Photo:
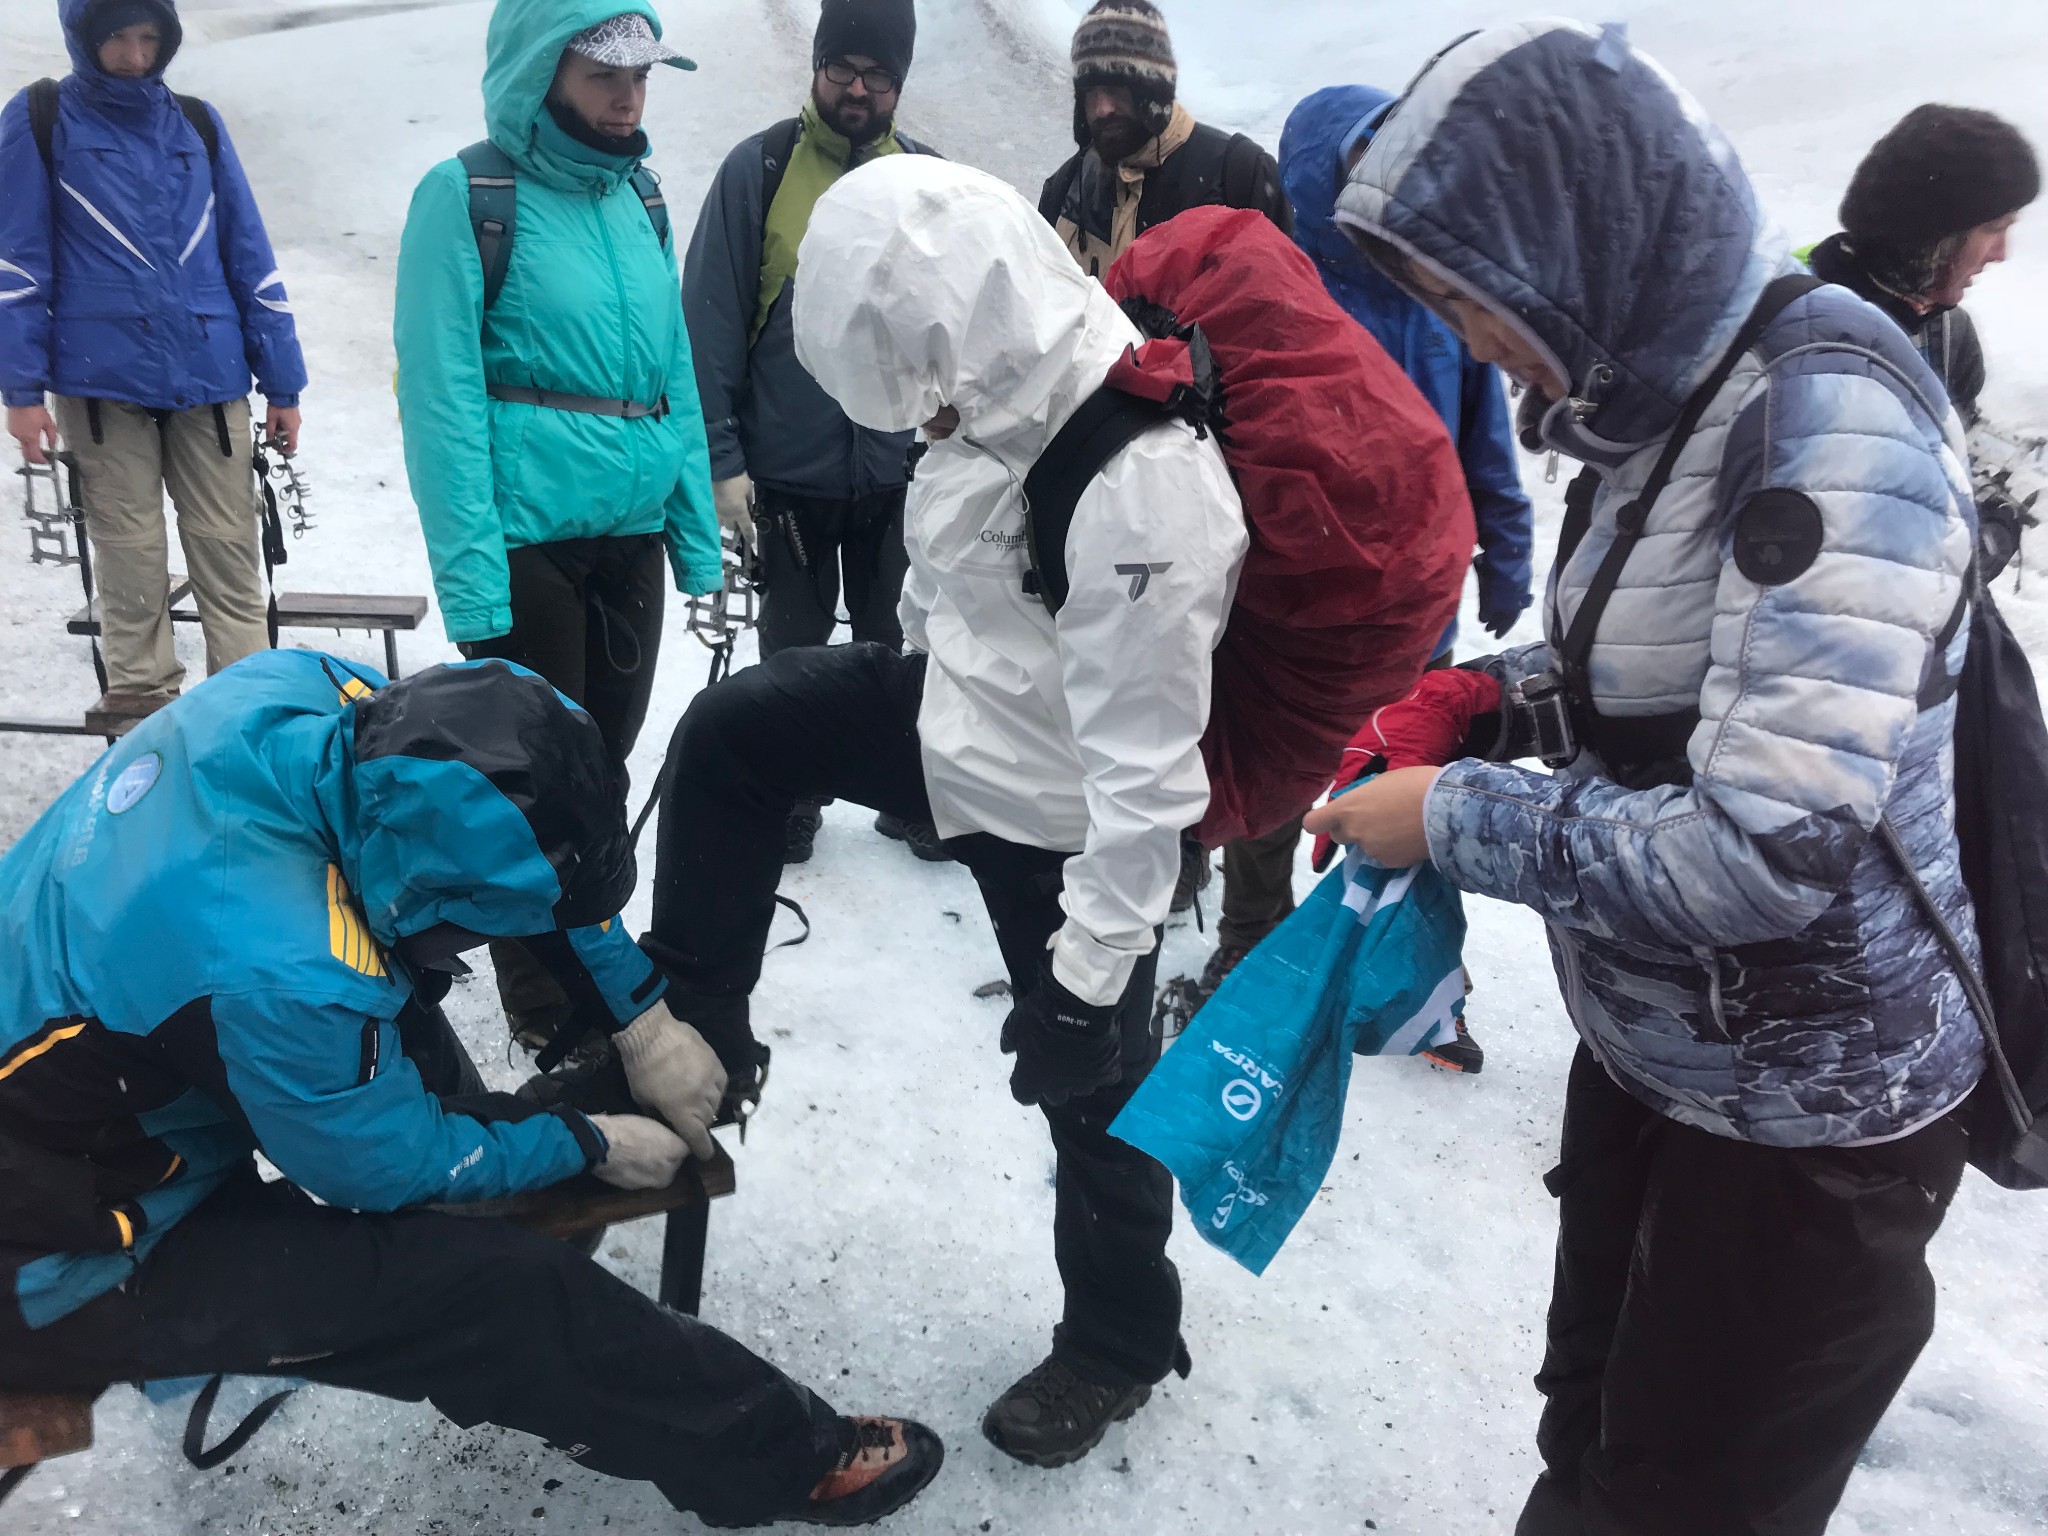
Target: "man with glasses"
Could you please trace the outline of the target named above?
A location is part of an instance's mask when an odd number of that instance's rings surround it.
[[[850,170],[886,154],[934,152],[895,132],[894,116],[913,53],[916,23],[912,0],[824,0],[814,39],[812,91],[801,114],[745,139],[728,155],[708,191],[684,265],[683,296],[712,458],[719,521],[757,551],[767,596],[759,624],[760,656],[830,640],[842,584],[854,640],[902,646],[896,610],[906,566],[902,520],[911,433],[877,433],[854,425],[794,357],[791,320],[799,247],[818,197]],[[822,815],[817,803],[799,802],[788,822],[785,862],[809,860]],[[906,842],[921,859],[946,859],[930,827],[882,816],[876,829]]]

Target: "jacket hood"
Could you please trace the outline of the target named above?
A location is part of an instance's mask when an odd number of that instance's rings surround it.
[[[648,0],[499,0],[493,10],[486,37],[486,67],[482,85],[489,138],[522,165],[532,168],[538,155],[543,122],[559,136],[543,105],[567,42],[584,29],[621,14],[642,14],[658,38],[663,25]]]
[[[182,42],[182,26],[173,0],[147,0],[163,32],[163,42],[155,70],[142,80],[128,80],[107,74],[99,65],[96,49],[87,42],[88,26],[93,14],[113,0],[59,0],[60,19],[66,46],[75,74],[102,91],[111,91],[118,96],[133,96],[138,100],[162,90],[162,76]]]
[[[1084,275],[1048,223],[1010,187],[984,172],[928,156],[900,155],[876,160],[842,178],[818,201],[800,248],[793,314],[796,356],[854,422],[876,431],[900,431],[919,426],[949,404],[961,414],[960,441],[992,453],[1020,476],[1126,349],[1143,339],[1098,283]]]
[[[1344,140],[1367,114],[1393,100],[1392,94],[1364,85],[1324,87],[1301,100],[1289,114],[1281,134],[1278,158],[1284,190],[1295,212],[1294,240],[1320,265],[1348,273],[1369,269],[1369,263],[1335,222],[1337,195],[1345,179],[1342,155]]]
[[[334,821],[340,856],[374,934],[385,945],[447,923],[487,936],[523,936],[602,923],[616,916],[633,890],[636,871],[617,774],[592,718],[530,672],[500,660],[437,666],[360,697],[342,718],[347,785]]]
[[[1611,456],[1661,436],[1728,346],[1771,278],[1791,268],[1785,240],[1763,213],[1733,149],[1690,97],[1653,61],[1630,46],[1621,27],[1538,20],[1480,31],[1445,51],[1414,83],[1380,128],[1337,199],[1336,223],[1389,243],[1411,262],[1483,300],[1539,348],[1570,384],[1573,399],[1555,404],[1542,425],[1546,440],[1580,458]]]

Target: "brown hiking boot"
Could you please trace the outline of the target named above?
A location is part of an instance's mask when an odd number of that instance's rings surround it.
[[[128,692],[109,689],[86,711],[84,723],[89,731],[109,736],[119,736],[177,697],[177,690],[142,692]]]

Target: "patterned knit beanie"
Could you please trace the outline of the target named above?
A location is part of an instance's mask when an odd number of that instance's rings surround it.
[[[1164,17],[1149,0],[1096,0],[1074,33],[1071,55],[1075,84],[1075,136],[1078,144],[1089,144],[1084,102],[1087,91],[1097,87],[1128,87],[1141,122],[1152,136],[1163,132],[1169,121],[1177,87],[1177,67]]]

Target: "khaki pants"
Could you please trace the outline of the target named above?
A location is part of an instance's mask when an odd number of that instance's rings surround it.
[[[52,408],[66,446],[77,458],[88,533],[94,549],[99,612],[110,692],[150,693],[178,688],[184,676],[173,649],[163,492],[167,486],[176,511],[179,537],[202,624],[209,674],[269,645],[253,477],[248,401],[238,400],[222,405],[230,452],[224,455],[214,406],[156,415],[134,405],[98,400],[99,441],[95,442],[87,400],[58,396]]]

